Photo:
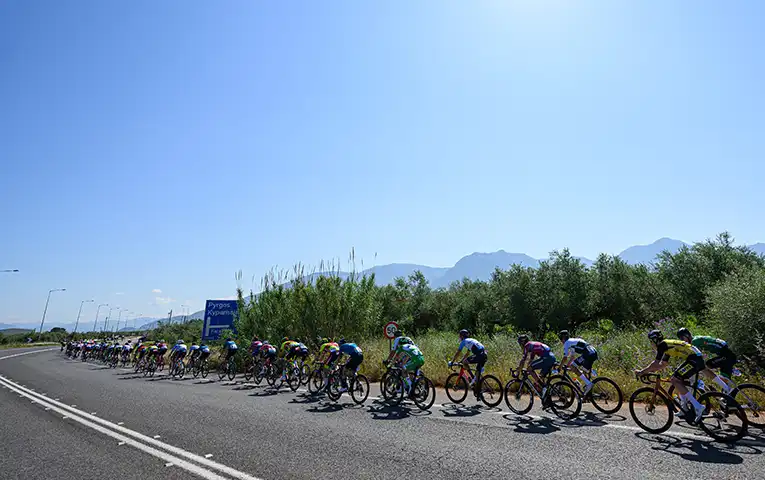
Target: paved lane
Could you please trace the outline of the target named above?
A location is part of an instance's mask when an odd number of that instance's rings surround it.
[[[551,417],[531,420],[504,411],[464,408],[444,405],[429,412],[387,407],[369,400],[364,407],[351,406],[345,396],[338,405],[300,393],[272,393],[268,388],[229,382],[212,382],[187,378],[179,382],[161,377],[146,379],[121,369],[113,370],[94,364],[65,360],[57,350],[0,360],[0,373],[11,380],[34,388],[77,408],[126,427],[201,457],[211,455],[216,462],[264,479],[315,478],[345,472],[346,478],[390,478],[392,469],[422,479],[463,478],[474,475],[490,478],[646,478],[762,478],[764,441],[759,440],[732,447],[711,443],[697,430],[677,424],[667,435],[655,436],[639,432],[623,417],[610,418],[607,427],[602,416],[590,414],[582,422],[566,423]],[[26,402],[26,407],[47,421],[62,425],[63,435],[70,435],[60,414],[46,410],[12,394],[12,402]],[[133,448],[102,438],[114,453]],[[147,466],[157,465],[158,459],[136,452]],[[175,466],[165,467],[159,478],[181,471]]]

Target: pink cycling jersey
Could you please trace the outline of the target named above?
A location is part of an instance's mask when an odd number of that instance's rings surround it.
[[[535,356],[541,357],[550,354],[550,347],[543,343],[535,341],[530,341],[525,344],[524,350],[524,358],[530,354],[532,358]]]

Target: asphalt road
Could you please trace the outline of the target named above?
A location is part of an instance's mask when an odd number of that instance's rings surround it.
[[[0,350],[0,398],[4,410],[0,418],[0,478],[49,479],[73,475],[94,479],[110,472],[123,478],[180,478],[301,479],[325,477],[383,479],[403,476],[420,479],[504,478],[739,479],[759,479],[765,470],[765,437],[752,438],[733,446],[713,443],[700,431],[679,422],[666,435],[649,435],[634,427],[627,413],[606,417],[585,405],[582,419],[566,423],[547,413],[534,411],[532,417],[520,417],[501,409],[458,407],[445,403],[441,395],[432,411],[420,412],[416,407],[390,408],[370,398],[364,406],[353,406],[345,395],[338,404],[285,390],[275,393],[267,387],[236,382],[187,379],[176,381],[160,375],[149,380],[125,370],[65,359],[57,349],[52,351]]]

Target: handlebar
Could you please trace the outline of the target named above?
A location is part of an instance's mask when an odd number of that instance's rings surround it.
[[[642,375],[640,375],[636,373],[636,378],[642,383],[648,385],[650,385],[661,379],[660,374],[656,373],[650,373]]]

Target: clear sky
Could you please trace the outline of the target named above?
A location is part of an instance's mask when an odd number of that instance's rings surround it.
[[[45,1],[5,0],[0,21],[0,268],[19,268],[20,274],[0,274],[0,323],[39,323],[48,289],[65,287],[52,298],[47,322],[72,323],[82,299],[96,299],[82,313],[92,322],[97,303],[107,303],[155,317],[188,303],[192,312],[203,308],[205,299],[234,295],[236,270],[244,270],[244,288],[271,267],[347,256],[352,246],[366,265],[405,262],[448,267],[468,253],[503,249],[543,258],[552,249],[569,247],[574,254],[593,257],[666,236],[694,242],[728,229],[742,243],[764,242],[765,56],[765,2],[525,1],[335,1],[331,2]]]

